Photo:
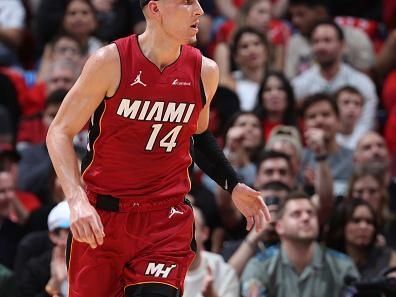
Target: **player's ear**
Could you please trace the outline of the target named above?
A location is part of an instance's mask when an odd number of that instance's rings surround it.
[[[161,11],[160,10],[158,1],[151,1],[147,4],[147,8],[146,8],[149,14],[155,18],[160,16]]]

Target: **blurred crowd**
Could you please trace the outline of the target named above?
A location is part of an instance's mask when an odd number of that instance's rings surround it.
[[[198,253],[187,275],[184,297],[233,297],[396,296],[389,281],[395,274],[391,268],[396,266],[396,122],[396,0],[199,0],[206,14],[200,20],[197,47],[220,66],[220,85],[211,104],[210,129],[242,181],[260,191],[272,214],[272,222],[261,232],[246,230],[246,221],[231,202],[230,196],[196,166],[192,175],[190,198],[194,204]],[[66,242],[70,224],[68,206],[51,164],[45,144],[46,132],[68,91],[77,79],[87,58],[96,50],[118,38],[145,31],[145,22],[137,0],[0,0],[0,297],[67,296]],[[81,162],[85,155],[89,123],[73,140]],[[359,288],[359,283],[379,280],[377,284]]]

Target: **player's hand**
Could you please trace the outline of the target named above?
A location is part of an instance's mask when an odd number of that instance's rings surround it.
[[[251,230],[251,229],[255,224],[256,231],[261,232],[264,228],[266,223],[270,223],[271,219],[270,213],[261,196],[260,197],[260,192],[256,191],[244,184],[238,183],[233,190],[232,195],[232,199],[235,205],[242,214],[246,217],[247,223],[247,230]]]
[[[74,238],[78,241],[88,243],[93,249],[97,247],[97,245],[102,245],[104,236],[104,229],[102,223],[98,214],[94,207],[90,204],[84,190],[81,188],[75,195],[68,200],[69,205],[70,209],[70,216],[71,230]]]

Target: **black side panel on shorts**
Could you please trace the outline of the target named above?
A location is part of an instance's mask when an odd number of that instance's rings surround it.
[[[66,250],[66,263],[68,269],[69,267],[71,251],[72,238],[72,234],[71,231],[69,231],[67,239]]]
[[[195,221],[193,224],[193,234],[192,239],[190,243],[190,249],[196,253],[197,251],[197,244],[195,238]],[[192,204],[186,197],[184,200],[184,203],[188,205],[192,210]]]
[[[202,107],[204,107],[207,101],[207,100],[204,87],[202,79],[200,79],[200,89],[201,95]]]
[[[141,284],[129,286],[125,289],[125,296],[130,297],[180,297],[180,295],[179,290],[171,286],[165,284],[157,283],[144,283],[146,284]]]

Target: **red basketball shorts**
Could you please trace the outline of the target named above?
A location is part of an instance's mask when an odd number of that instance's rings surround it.
[[[95,195],[88,193],[89,200],[96,208],[103,224],[105,235],[104,244],[93,250],[88,244],[79,242],[70,237],[68,242],[67,259],[69,278],[69,297],[85,297],[90,296],[101,297],[124,296],[126,292],[133,290],[143,284],[164,284],[172,290],[178,290],[183,291],[184,278],[195,254],[194,225],[193,209],[187,200],[177,199],[148,204],[116,199],[110,196]]]

